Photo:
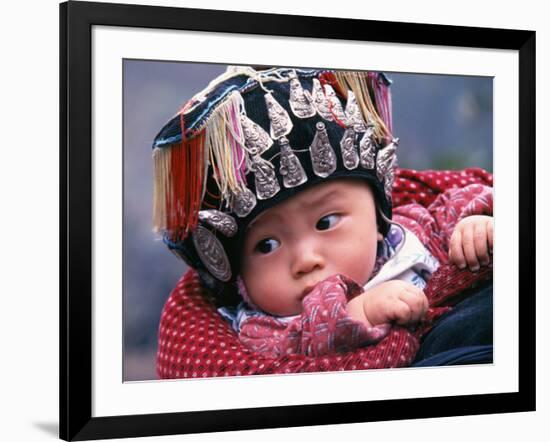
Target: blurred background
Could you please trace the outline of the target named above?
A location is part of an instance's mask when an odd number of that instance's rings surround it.
[[[157,332],[162,307],[176,283],[186,269],[185,264],[173,255],[152,232],[152,141],[163,126],[193,95],[208,85],[213,78],[225,71],[227,65],[139,60],[123,60],[124,114],[124,215],[123,274],[124,381],[150,380],[156,378],[155,364]],[[493,145],[492,132],[493,110],[492,78],[398,73],[387,72],[392,84],[394,135],[400,138],[398,155],[399,167],[415,169],[459,169],[476,166],[492,172]]]

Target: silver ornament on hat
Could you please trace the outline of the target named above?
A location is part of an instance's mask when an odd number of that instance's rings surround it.
[[[366,130],[363,135],[359,143],[359,151],[361,166],[366,169],[374,169],[375,165],[376,151],[377,151],[376,144],[373,137],[374,133],[373,128],[374,130],[374,125],[368,125]]]
[[[328,121],[333,121],[334,119],[330,109],[328,100],[324,92],[321,84],[318,79],[314,78],[313,83],[312,93],[311,93],[315,107],[319,115],[324,119]]]
[[[331,85],[325,83],[324,87],[326,96],[329,103],[329,109],[336,119],[342,122],[346,122],[346,116],[342,107],[342,105],[335,92]]]
[[[397,164],[396,152],[398,143],[398,139],[393,139],[392,142],[378,152],[376,164],[376,171],[378,179],[384,183],[384,189],[387,197],[391,198],[392,189],[394,178],[394,170]]]
[[[324,122],[317,122],[316,127],[317,131],[311,144],[309,150],[313,168],[315,174],[323,178],[327,177],[335,171],[337,166],[336,155],[330,143]]]
[[[357,133],[352,127],[348,127],[345,131],[342,138],[340,142],[341,151],[343,163],[345,168],[349,170],[355,169],[359,163],[359,156],[357,152],[356,145]]]
[[[295,71],[291,71],[289,75],[290,81],[290,93],[289,102],[291,109],[295,116],[302,119],[311,117],[316,114],[316,109],[314,105],[312,97],[309,91],[304,90],[297,76]]]
[[[283,183],[284,187],[289,188],[295,187],[304,183],[307,181],[307,176],[298,158],[294,153],[286,137],[281,137],[279,140],[281,159],[280,157],[280,163],[279,172],[283,177]]]
[[[257,200],[253,192],[246,187],[236,192],[232,195],[231,202],[231,209],[238,217],[242,218],[247,216],[254,208],[257,204]]]
[[[253,121],[244,114],[241,114],[240,119],[244,134],[245,144],[246,147],[251,154],[261,154],[269,149],[273,145],[273,141],[268,133],[258,124]]]
[[[288,113],[277,101],[270,92],[264,95],[270,121],[270,132],[271,138],[276,139],[287,135],[291,132],[293,125]]]
[[[193,242],[198,255],[204,265],[211,274],[218,279],[225,282],[231,278],[231,269],[228,257],[222,245],[215,235],[206,228],[198,225],[192,235]]]
[[[234,218],[230,215],[226,213],[212,209],[207,210],[203,210],[199,211],[198,217],[201,222],[209,225],[227,237],[232,237],[236,234],[238,229],[237,224]]]
[[[280,188],[276,175],[273,164],[262,158],[258,155],[253,155],[251,158],[251,163],[249,164],[249,168],[253,173],[254,171],[255,179],[256,194],[258,199],[262,200],[270,198],[279,192]]]
[[[346,118],[346,125],[353,128],[357,132],[364,132],[367,130],[367,126],[363,118],[358,104],[356,98],[354,94],[351,90],[348,90],[348,95],[345,112]]]

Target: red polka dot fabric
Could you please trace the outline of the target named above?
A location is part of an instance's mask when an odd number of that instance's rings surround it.
[[[267,357],[253,352],[244,347],[231,327],[217,312],[213,300],[201,286],[196,272],[190,269],[180,280],[172,292],[163,309],[160,322],[157,358],[157,374],[160,379],[209,377],[307,372],[316,372],[404,367],[410,365],[418,349],[420,336],[427,331],[435,320],[457,302],[466,296],[475,285],[492,278],[492,267],[485,268],[475,273],[455,267],[445,261],[429,281],[425,291],[430,303],[430,309],[426,323],[414,333],[398,326],[393,326],[388,335],[377,343],[348,352],[319,356],[308,356],[294,354],[277,357]],[[492,186],[492,175],[480,169],[472,168],[459,171],[419,171],[400,169],[396,174],[393,199],[399,221],[412,220],[406,226],[418,235],[420,218],[413,216],[408,218],[397,210],[401,206],[417,207],[417,203],[425,208],[433,203],[439,195],[451,189],[461,189],[473,185]],[[472,189],[466,193],[474,195],[477,209],[483,211],[486,197],[481,190]],[[445,242],[437,238],[430,250],[445,257]],[[464,213],[468,213],[470,201],[464,204],[458,203],[457,207]],[[451,205],[455,201],[451,196]]]

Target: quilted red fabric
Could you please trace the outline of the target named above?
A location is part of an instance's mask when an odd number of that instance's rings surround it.
[[[213,300],[201,286],[196,272],[190,269],[180,280],[165,304],[160,321],[157,360],[157,374],[160,379],[173,378],[206,377],[263,374],[352,370],[360,370],[376,368],[391,368],[408,366],[413,360],[419,345],[419,337],[429,329],[431,322],[464,297],[479,283],[492,278],[492,267],[486,267],[475,273],[457,268],[447,263],[445,242],[433,241],[433,248],[428,241],[428,248],[443,264],[431,278],[425,291],[430,303],[430,309],[427,322],[414,333],[399,326],[393,326],[389,334],[376,344],[349,352],[317,357],[295,354],[276,357],[267,357],[250,351],[241,343],[229,324],[217,313]],[[406,205],[414,202],[426,207],[441,193],[452,188],[461,188],[473,184],[492,186],[492,175],[482,169],[470,168],[459,171],[433,171],[397,170],[393,197],[396,219],[400,216],[400,206],[404,210]],[[446,219],[437,219],[437,212],[434,221],[444,223]],[[486,199],[482,198],[476,203],[483,205]],[[403,224],[415,231],[415,226]],[[423,220],[421,212],[417,221]],[[440,216],[444,218],[445,214],[442,210]],[[475,210],[484,210],[478,206]],[[470,209],[463,207],[466,212]]]

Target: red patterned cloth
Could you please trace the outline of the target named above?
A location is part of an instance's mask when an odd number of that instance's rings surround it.
[[[288,354],[300,353],[309,356],[321,356],[334,353],[341,353],[352,350],[364,345],[376,343],[386,336],[389,330],[389,325],[383,325],[368,327],[364,324],[354,320],[348,315],[346,307],[348,302],[357,295],[363,292],[363,288],[350,279],[342,275],[334,275],[318,283],[315,287],[303,300],[303,309],[302,313],[286,323],[272,316],[264,315],[250,318],[242,324],[239,339],[250,349],[256,352],[260,352],[267,356],[276,357]]]
[[[395,325],[378,343],[350,351],[319,356],[314,349],[309,354],[269,355],[256,353],[246,348],[231,327],[217,312],[213,300],[201,286],[195,270],[189,270],[178,283],[164,307],[160,321],[157,371],[159,378],[177,378],[329,371],[401,367],[409,365],[413,360],[419,345],[419,337],[428,330],[435,319],[464,297],[479,283],[492,278],[492,267],[486,267],[475,273],[457,267],[448,263],[448,238],[457,221],[471,214],[492,214],[492,194],[486,186],[492,186],[492,175],[480,169],[474,168],[461,171],[427,171],[397,170],[394,188],[394,219],[415,233],[442,265],[429,281],[425,291],[430,304],[427,321],[414,333]]]

